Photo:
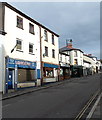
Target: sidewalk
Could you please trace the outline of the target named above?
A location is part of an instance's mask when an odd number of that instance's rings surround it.
[[[92,116],[93,119],[97,119],[102,120],[102,118],[101,113],[102,115],[100,107],[100,101],[96,108]]]
[[[93,106],[88,116],[87,117],[88,119],[97,120],[102,120],[102,113],[101,109],[102,105],[102,94],[100,94]]]

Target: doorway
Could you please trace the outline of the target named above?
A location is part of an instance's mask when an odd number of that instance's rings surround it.
[[[14,76],[14,70],[10,69],[9,68],[8,80],[8,89],[13,89]]]

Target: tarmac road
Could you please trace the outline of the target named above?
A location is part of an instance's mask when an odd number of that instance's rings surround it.
[[[63,83],[63,84],[38,91],[23,95],[5,100],[3,100],[3,105],[2,109],[3,113],[3,118],[72,118],[74,119],[85,105],[92,96],[94,94],[99,90],[100,86],[100,74],[93,74],[95,75],[85,77],[77,78],[79,79],[74,79],[70,82]]]

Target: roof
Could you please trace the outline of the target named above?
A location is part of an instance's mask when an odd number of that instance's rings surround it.
[[[91,62],[84,60],[83,61],[83,62],[91,64]]]
[[[86,56],[92,58],[96,58],[97,60],[97,57],[95,56],[91,56],[87,54],[83,54]]]
[[[59,35],[48,28],[36,21],[22,12],[17,9],[6,2],[2,2],[3,5],[7,6],[7,7],[21,15],[32,22],[36,24],[50,32],[56,36],[59,37]]]
[[[70,56],[68,54],[64,53],[59,51],[59,54],[64,54],[62,55]]]
[[[74,50],[78,50],[83,53],[83,51],[79,49],[73,48],[69,48],[66,46],[64,47],[59,49],[60,52],[69,51]]]

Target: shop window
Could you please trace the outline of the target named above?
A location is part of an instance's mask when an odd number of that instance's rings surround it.
[[[63,75],[63,69],[60,69],[60,75]]]
[[[56,50],[52,49],[52,58],[55,58],[55,51]]]
[[[34,33],[34,25],[30,23],[29,24],[29,33],[35,34]]]
[[[48,47],[45,46],[45,56],[48,56]]]
[[[33,44],[29,43],[29,53],[33,53]]]
[[[23,18],[22,18],[18,16],[17,17],[17,27],[23,29]]]
[[[77,57],[77,51],[74,51],[74,57]]]
[[[44,40],[47,41],[48,41],[47,35],[47,31],[45,29],[44,32]]]
[[[54,72],[53,68],[44,68],[44,77],[46,77],[50,78],[54,77]]]
[[[18,39],[17,38],[16,43],[17,45],[16,50],[20,50],[21,52],[22,48],[22,40]]]
[[[54,35],[52,33],[52,43],[54,46]]]

